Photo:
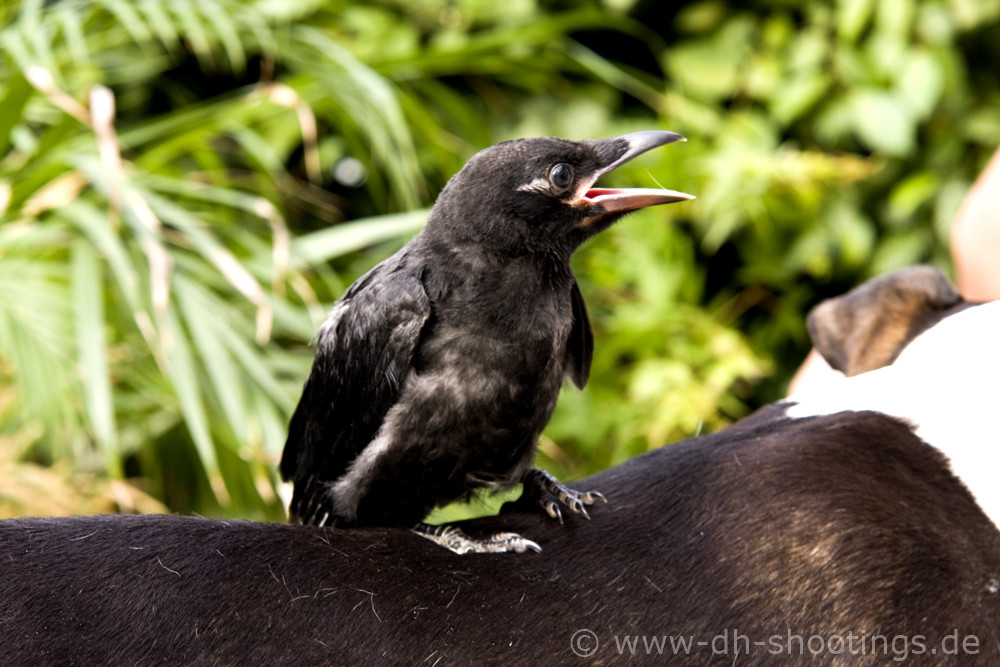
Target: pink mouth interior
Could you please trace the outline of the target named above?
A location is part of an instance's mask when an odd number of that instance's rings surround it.
[[[620,194],[624,191],[618,189],[600,188],[591,188],[584,195],[584,200],[593,201],[603,196]]]

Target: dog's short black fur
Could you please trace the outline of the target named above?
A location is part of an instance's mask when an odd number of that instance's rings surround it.
[[[711,646],[693,646],[688,657],[668,654],[670,664],[797,664],[849,665],[892,664],[895,653],[810,653],[805,637],[887,636],[924,639],[928,650],[950,635],[977,637],[976,654],[908,656],[908,664],[1000,665],[1000,535],[949,471],[940,455],[898,421],[875,413],[851,413],[800,420],[784,420],[779,409],[768,408],[727,430],[655,451],[581,482],[581,488],[602,487],[616,497],[601,521],[567,517],[567,530],[551,534],[544,557],[456,556],[404,530],[378,528],[347,530],[162,516],[111,516],[0,521],[0,638],[6,664],[439,664],[563,664],[577,661],[570,644],[575,631],[589,628],[600,639],[595,661],[646,660],[645,652],[619,654],[615,637],[679,635],[710,642],[721,633],[737,633],[752,642],[715,655]],[[468,533],[539,530],[547,517],[515,507],[503,515],[462,524]],[[775,635],[790,648],[773,654]]]

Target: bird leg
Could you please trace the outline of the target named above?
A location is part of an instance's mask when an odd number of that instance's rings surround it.
[[[432,525],[424,523],[420,523],[412,528],[413,532],[457,554],[462,555],[470,553],[524,553],[529,550],[541,552],[541,548],[538,544],[515,533],[498,533],[482,539],[475,539],[470,537],[457,527],[452,525]]]
[[[524,493],[535,499],[550,517],[558,519],[563,524],[562,513],[558,503],[565,505],[568,509],[589,519],[590,517],[585,506],[594,504],[598,500],[607,503],[606,497],[597,491],[579,492],[565,486],[549,473],[540,469],[532,469],[525,476],[523,480]]]

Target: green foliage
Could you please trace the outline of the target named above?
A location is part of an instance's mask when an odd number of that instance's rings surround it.
[[[691,136],[694,128],[714,143],[699,162],[700,187],[690,186],[701,196],[690,220],[712,271],[722,271],[712,283],[721,286],[708,302],[724,308],[750,337],[759,355],[774,356],[785,366],[800,355],[804,341],[803,311],[821,295],[835,294],[871,276],[919,261],[949,269],[947,245],[951,220],[965,191],[1000,140],[996,72],[1000,3],[993,1],[958,3],[923,0],[844,0],[835,4],[760,2],[738,12],[721,2],[710,0],[686,5],[676,18],[678,37],[662,55],[671,80],[667,110]],[[775,399],[788,370],[763,387],[758,399]],[[781,354],[791,340],[796,342],[793,355]],[[719,266],[718,255],[730,258],[731,266]]]
[[[499,5],[477,1],[195,0],[26,0],[0,6],[0,370],[0,481],[12,470],[43,470],[70,480],[59,488],[81,488],[78,508],[147,507],[145,491],[175,511],[281,518],[275,470],[289,416],[311,363],[309,341],[331,304],[351,281],[418,230],[438,190],[475,150],[508,137],[545,134],[585,139],[656,127],[681,131],[690,142],[653,152],[613,175],[614,183],[685,190],[699,199],[633,215],[579,251],[575,266],[594,321],[597,349],[591,381],[584,393],[567,387],[542,444],[542,464],[564,477],[580,476],[667,441],[718,428],[777,395],[808,344],[803,323],[808,306],[875,273],[923,260],[947,267],[947,229],[963,193],[1000,138],[997,70],[1000,5],[996,0],[842,0],[836,3],[690,1],[668,16],[657,3],[594,3],[559,11],[529,0]],[[0,512],[64,511],[16,501]]]
[[[302,351],[325,312],[320,299],[343,288],[343,280],[312,275],[311,267],[372,244],[418,230],[422,215],[404,214],[317,232],[314,217],[340,218],[338,201],[319,188],[321,155],[336,161],[349,141],[334,134],[319,140],[318,122],[348,128],[344,136],[369,146],[384,164],[367,181],[371,196],[385,198],[388,210],[416,207],[423,188],[411,134],[390,85],[313,27],[290,27],[300,17],[234,2],[164,3],[65,2],[48,7],[25,2],[17,19],[2,32],[6,156],[0,167],[4,196],[0,273],[7,297],[0,302],[0,349],[4,374],[18,386],[0,421],[4,433],[38,432],[25,456],[44,462],[65,460],[113,479],[141,476],[143,485],[175,506],[212,512],[221,504],[251,515],[280,517],[273,473],[288,417],[310,360]],[[274,52],[295,53],[314,76],[304,77],[286,60],[287,79],[245,84],[239,78]],[[205,75],[225,72],[226,91],[205,96],[184,88],[177,72],[192,57]],[[298,206],[298,234],[289,230],[286,211]],[[301,149],[304,176],[288,171]]]

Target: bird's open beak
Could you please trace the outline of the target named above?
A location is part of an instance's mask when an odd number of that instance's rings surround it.
[[[608,163],[602,167],[585,183],[578,196],[581,204],[596,206],[596,215],[587,219],[581,226],[585,226],[609,214],[628,212],[651,206],[694,199],[693,195],[666,189],[646,188],[613,189],[590,187],[602,176],[612,171],[619,166],[656,147],[687,140],[679,134],[667,131],[642,131],[621,136],[616,138],[590,142],[600,153],[608,155]]]

